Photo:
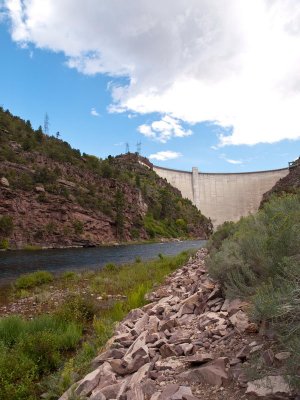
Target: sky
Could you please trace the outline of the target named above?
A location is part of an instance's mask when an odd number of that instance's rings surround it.
[[[300,0],[151,0],[0,0],[0,105],[14,114],[31,121],[34,128],[44,124],[45,113],[49,115],[49,133],[54,135],[59,132],[62,139],[83,152],[103,158],[125,152],[128,145],[131,152],[135,152],[140,142],[141,153],[157,165],[189,171],[194,165],[202,172],[242,172],[282,168],[300,155]]]

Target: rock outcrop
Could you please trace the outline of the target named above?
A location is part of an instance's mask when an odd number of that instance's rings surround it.
[[[244,367],[251,354],[267,352],[258,334],[258,326],[250,320],[245,312],[248,304],[239,300],[230,301],[224,299],[219,285],[210,279],[206,271],[205,263],[206,249],[201,249],[186,265],[169,276],[163,286],[147,296],[150,303],[139,309],[132,310],[122,322],[117,325],[114,335],[109,341],[104,352],[94,359],[91,372],[73,387],[76,395],[95,400],[117,399],[126,400],[156,400],[239,399],[245,396],[245,388],[249,394],[261,397],[261,393],[290,395],[290,389],[283,377],[270,377],[271,389],[263,388],[259,391],[259,381],[248,382]],[[68,390],[59,400],[66,400],[72,389]],[[280,382],[285,382],[280,390]]]
[[[285,177],[279,180],[270,191],[266,192],[263,196],[263,198],[260,206],[261,208],[263,204],[268,201],[273,194],[279,195],[285,193],[293,193],[300,188],[300,158],[294,162],[294,166],[290,168],[289,174]]]

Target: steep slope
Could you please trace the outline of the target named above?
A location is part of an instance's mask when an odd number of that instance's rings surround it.
[[[28,245],[57,247],[97,245],[119,241],[142,240],[159,237],[207,237],[211,231],[211,222],[202,215],[190,201],[182,198],[180,192],[158,176],[152,169],[152,164],[146,159],[135,154],[127,154],[102,160],[86,154],[81,155],[79,150],[72,149],[70,145],[57,137],[45,135],[40,127],[34,132],[29,121],[25,121],[0,108],[0,247],[10,247],[21,248]]]
[[[297,161],[296,159],[292,164],[290,168],[289,174],[285,177],[279,180],[272,188],[272,189],[267,192],[263,195],[263,198],[260,207],[267,201],[268,201],[273,194],[275,194],[279,195],[285,193],[295,193],[295,191],[299,190],[300,186],[300,156]]]

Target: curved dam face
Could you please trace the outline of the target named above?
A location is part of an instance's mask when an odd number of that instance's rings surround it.
[[[242,216],[246,216],[257,211],[263,194],[272,188],[277,181],[287,175],[289,171],[288,168],[266,171],[242,173],[199,173],[197,168],[193,168],[192,172],[175,170],[153,166],[154,171],[161,177],[166,179],[170,184],[180,190],[183,197],[190,199],[205,216],[211,218],[212,222],[215,227],[226,221],[238,221]]]

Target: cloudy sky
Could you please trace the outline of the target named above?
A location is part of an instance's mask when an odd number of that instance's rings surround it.
[[[196,165],[201,171],[222,172],[237,172],[284,167],[300,153],[300,0],[126,0],[0,0],[0,47],[1,53],[0,104],[14,113],[32,121],[34,126],[42,125],[45,113],[49,114],[50,132],[54,134],[59,131],[62,137],[81,150],[101,157],[125,152],[127,142],[131,151],[136,151],[136,143],[141,142],[143,154],[159,165],[187,170]]]

